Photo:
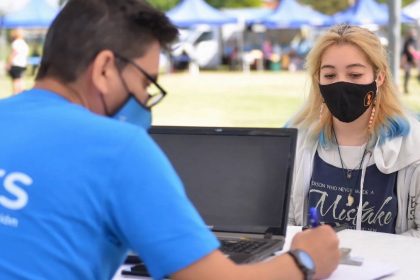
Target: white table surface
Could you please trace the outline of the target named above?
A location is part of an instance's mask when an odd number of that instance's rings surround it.
[[[364,262],[372,261],[380,263],[387,264],[397,267],[399,269],[393,274],[382,279],[405,280],[420,279],[420,239],[394,234],[389,234],[366,231],[344,230],[337,233],[340,243],[339,247],[351,248],[351,255],[364,258]],[[282,251],[288,250],[292,239],[295,234],[300,231],[300,227],[288,226],[285,245]],[[339,278],[353,280],[352,276]]]
[[[352,255],[360,256],[368,260],[373,260],[396,266],[399,270],[385,279],[399,279],[403,280],[414,279],[420,279],[420,239],[416,238],[393,234],[387,234],[367,231],[345,230],[338,233],[340,241],[340,247],[347,247],[352,248]]]
[[[420,279],[420,239],[406,236],[365,231],[347,230],[343,230],[338,233],[340,243],[340,247],[352,248],[351,255],[361,257],[367,262],[372,261],[393,265],[399,269],[393,274],[383,279],[402,280]],[[287,230],[286,240],[283,251],[287,250],[294,235],[299,232],[301,227],[289,226]],[[134,279],[149,279],[144,277],[122,276],[119,271],[114,276],[113,280]],[[355,278],[349,277],[339,278],[352,280]],[[120,270],[124,268],[121,266]]]

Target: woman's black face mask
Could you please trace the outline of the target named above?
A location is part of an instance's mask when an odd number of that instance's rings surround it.
[[[376,97],[377,86],[375,80],[371,84],[357,84],[346,82],[338,82],[326,85],[319,85],[320,91],[328,108],[333,115],[335,117],[341,121],[348,123],[353,121],[360,117],[369,107],[373,102]]]

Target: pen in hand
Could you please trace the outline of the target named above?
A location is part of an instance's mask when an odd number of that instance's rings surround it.
[[[315,207],[313,207],[309,209],[309,221],[312,228],[318,227],[320,224],[317,211]]]

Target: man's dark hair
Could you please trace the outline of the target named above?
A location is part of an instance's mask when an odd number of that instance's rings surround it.
[[[143,0],[69,0],[53,22],[47,34],[41,64],[36,79],[38,80],[50,76],[58,79],[63,82],[72,82],[86,69],[100,51],[108,49],[130,59],[143,56],[152,42],[158,41],[162,48],[168,48],[178,35],[178,30],[163,13],[155,9]]]

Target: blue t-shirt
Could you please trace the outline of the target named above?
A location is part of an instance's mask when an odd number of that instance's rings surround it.
[[[356,224],[360,192],[361,169],[353,170],[351,178],[347,178],[345,171],[341,168],[333,166],[321,159],[317,152],[315,155],[311,184],[309,188],[309,208],[316,207],[320,220],[325,223],[329,223],[337,226],[346,224],[348,228],[355,228]],[[366,168],[364,183],[363,196],[362,221],[362,229],[365,230],[391,233],[395,233],[395,225],[398,209],[396,190],[397,172],[389,174],[384,174],[379,171],[374,163]]]
[[[0,279],[110,279],[130,249],[138,253],[156,280],[182,269],[207,255],[219,246],[218,241],[209,230],[186,196],[181,182],[168,160],[146,132],[134,126],[94,114],[83,107],[69,102],[60,96],[44,90],[36,89],[0,101],[0,231]]]

